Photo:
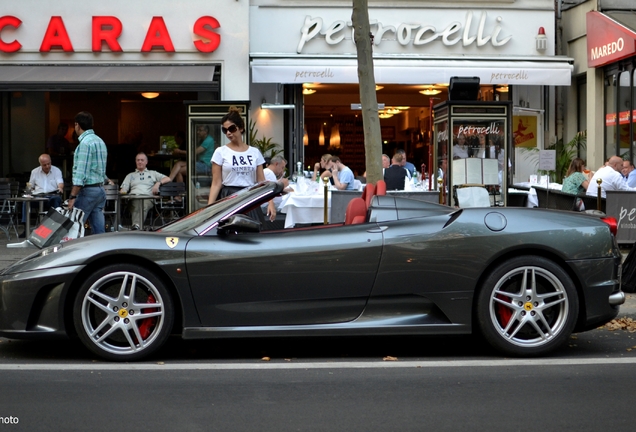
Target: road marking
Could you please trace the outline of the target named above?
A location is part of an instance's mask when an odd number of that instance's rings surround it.
[[[158,370],[219,370],[312,369],[364,369],[419,368],[466,367],[503,367],[526,366],[556,366],[636,364],[636,358],[594,358],[592,359],[516,359],[494,360],[463,360],[441,361],[412,361],[329,362],[306,362],[294,361],[246,363],[114,363],[68,364],[19,364],[15,363],[7,364],[0,364],[0,369],[5,371],[34,370],[78,371],[89,370],[115,371]]]

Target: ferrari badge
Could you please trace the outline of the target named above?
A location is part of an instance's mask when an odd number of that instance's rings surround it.
[[[168,247],[172,249],[172,248],[176,247],[179,241],[179,238],[177,237],[167,237],[165,240]]]

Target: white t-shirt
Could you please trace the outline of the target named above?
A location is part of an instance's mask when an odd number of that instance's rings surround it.
[[[227,186],[244,187],[251,186],[257,183],[257,167],[265,163],[263,156],[257,148],[250,146],[245,152],[236,152],[225,145],[216,149],[210,161],[222,167],[222,185]]]
[[[264,170],[264,174],[265,180],[272,181],[276,182],[277,180],[276,174],[270,169],[269,168],[265,168]]]
[[[37,167],[33,169],[29,180],[32,185],[35,194],[38,194],[54,192],[58,190],[58,184],[65,184],[60,169],[52,165],[48,174],[44,173],[41,167]]]

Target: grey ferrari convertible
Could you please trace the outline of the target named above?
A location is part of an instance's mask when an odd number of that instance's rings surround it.
[[[282,192],[281,184],[265,182],[235,194],[152,232],[133,231],[92,236],[43,249],[0,272],[0,336],[18,339],[76,337],[95,354],[110,360],[139,360],[156,351],[173,332],[186,339],[254,337],[372,335],[445,335],[478,332],[504,355],[529,356],[545,355],[563,345],[572,333],[594,328],[614,318],[625,298],[620,286],[621,256],[615,239],[616,221],[608,217],[526,208],[480,208],[462,209],[390,196],[375,196],[351,201],[345,223],[266,231],[248,214]]]

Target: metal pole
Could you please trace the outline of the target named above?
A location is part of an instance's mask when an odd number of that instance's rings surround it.
[[[324,224],[327,225],[328,223],[328,189],[329,181],[328,177],[325,177],[321,180],[323,180],[324,186]]]
[[[599,212],[602,208],[602,187],[601,189],[602,178],[597,178],[598,189],[597,190],[597,210],[599,210]]]

